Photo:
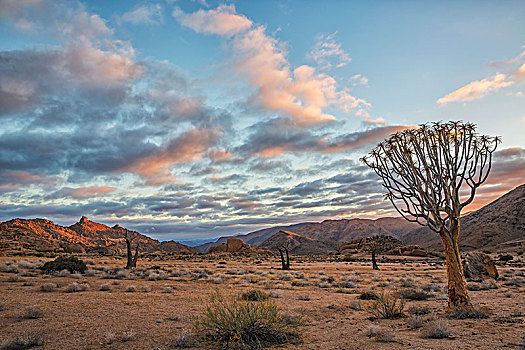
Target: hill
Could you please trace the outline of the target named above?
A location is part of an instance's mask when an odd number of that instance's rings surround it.
[[[126,229],[118,225],[111,227],[91,221],[83,216],[78,222],[68,227],[58,225],[48,219],[15,219],[0,223],[0,247],[2,251],[29,251],[50,252],[62,250],[68,252],[100,252],[106,254],[120,253],[125,251],[125,242],[123,238],[123,233]],[[161,242],[134,231],[138,236],[138,240],[141,245],[141,252],[190,253],[198,253],[195,249],[173,241]]]
[[[289,240],[289,253],[295,255],[323,255],[333,253],[338,249],[339,243],[332,241],[326,241],[309,238],[293,232],[282,230],[280,230],[261,244],[260,243],[259,248],[264,248],[275,252],[280,247],[284,245]]]
[[[498,199],[483,207],[462,217],[460,221],[460,248],[463,250],[471,250],[476,249],[494,251],[504,251],[525,250],[525,184],[519,186]],[[407,244],[416,244],[426,248],[443,250],[441,240],[438,234],[425,227],[421,227],[411,232],[407,232],[401,236],[401,240]]]
[[[307,224],[308,223],[300,223],[287,226],[278,226],[259,230],[245,234],[241,234],[234,236],[225,236],[221,237],[215,241],[202,244],[194,247],[198,250],[202,252],[208,252],[210,247],[217,246],[222,244],[226,244],[228,238],[234,237],[241,239],[246,243],[255,246],[259,245],[269,238],[282,229],[290,230],[294,230]]]

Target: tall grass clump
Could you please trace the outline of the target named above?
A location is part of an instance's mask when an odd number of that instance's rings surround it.
[[[194,320],[194,332],[197,338],[201,342],[226,348],[256,349],[290,342],[298,338],[299,321],[286,316],[282,312],[271,299],[259,299],[255,301],[245,301],[238,297],[223,297],[218,291],[212,294],[204,312]]]
[[[390,293],[385,293],[383,289],[375,301],[371,304],[368,310],[372,317],[370,318],[378,319],[395,319],[403,316],[403,312],[405,305],[404,299],[399,297],[398,293],[394,291]]]

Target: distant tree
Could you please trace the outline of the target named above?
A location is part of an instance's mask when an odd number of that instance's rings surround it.
[[[290,242],[288,239],[284,244],[277,248],[280,254],[282,265],[282,270],[290,270],[289,250],[289,246]]]
[[[125,229],[123,229],[123,233],[127,248],[127,262],[126,269],[135,268],[136,268],[137,258],[138,258],[140,242],[137,241],[137,243],[135,247],[135,253],[133,256],[132,249],[132,244],[134,240],[138,238],[138,233],[136,232]]]
[[[385,198],[391,201],[396,210],[407,220],[427,227],[440,235],[443,243],[447,267],[448,283],[448,309],[460,307],[472,309],[471,301],[467,292],[459,250],[460,217],[462,209],[472,202],[478,188],[487,178],[491,168],[492,156],[497,146],[501,142],[500,138],[480,135],[475,132],[476,127],[473,123],[453,122],[437,122],[430,125],[426,124],[414,129],[408,129],[392,135],[381,143],[361,160],[379,175],[387,192]]]

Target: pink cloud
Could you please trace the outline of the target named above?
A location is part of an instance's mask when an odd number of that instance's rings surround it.
[[[232,3],[231,5],[219,5],[215,10],[203,10],[201,9],[194,13],[190,14],[185,14],[178,8],[173,11],[173,16],[182,24],[190,28],[199,33],[211,34],[215,34],[228,37],[248,29],[252,26],[252,22],[244,16],[236,14],[235,7]]]
[[[192,14],[187,14],[178,9],[174,14],[181,24],[191,28],[198,32],[210,34],[217,34],[231,39],[231,43],[233,51],[234,69],[246,77],[250,85],[259,88],[251,100],[264,108],[291,116],[299,126],[305,126],[333,121],[336,117],[322,110],[332,105],[346,112],[356,109],[370,106],[366,101],[354,97],[344,90],[340,90],[336,81],[332,76],[325,74],[318,74],[313,67],[304,65],[292,70],[288,61],[282,43],[266,34],[264,26],[254,25],[244,16],[236,14],[234,6],[220,6],[215,10],[200,10]]]
[[[514,81],[508,79],[507,75],[500,73],[488,78],[477,81],[474,81],[456,90],[437,100],[437,104],[444,104],[457,101],[470,101],[481,98],[492,92],[496,92],[502,88],[510,86],[514,84]]]

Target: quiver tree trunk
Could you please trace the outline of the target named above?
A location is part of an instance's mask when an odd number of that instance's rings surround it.
[[[375,246],[372,250],[371,255],[372,253],[372,260],[373,270],[379,270],[376,259],[376,251]]]
[[[472,309],[473,307],[467,291],[463,268],[459,251],[459,220],[452,220],[457,222],[451,224],[450,234],[449,234],[443,230],[440,234],[444,247],[444,251],[446,260],[448,281],[448,309],[451,310],[457,308],[461,308]]]
[[[138,257],[139,251],[139,243],[137,243],[134,256],[133,255],[131,246],[132,244],[132,240],[128,239],[126,239],[127,253],[127,260],[126,269],[136,268],[136,265]]]

